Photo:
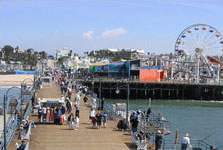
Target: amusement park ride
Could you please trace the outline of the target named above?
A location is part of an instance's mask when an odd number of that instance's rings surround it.
[[[220,75],[222,67],[222,60],[218,57],[222,55],[223,47],[223,37],[221,33],[215,28],[209,25],[203,24],[196,24],[188,27],[181,32],[176,41],[175,46],[175,51],[173,57],[169,60],[170,66],[169,68],[171,73],[171,80],[182,80],[189,81],[197,83],[206,82],[216,83],[220,83]]]

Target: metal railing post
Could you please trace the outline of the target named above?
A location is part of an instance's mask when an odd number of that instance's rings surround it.
[[[130,95],[129,87],[129,83],[127,83],[127,97],[126,110],[126,122],[127,128],[129,124],[128,123],[129,109],[129,93]]]
[[[6,104],[7,98],[6,100],[6,95],[4,95],[4,150],[7,150],[7,145],[6,132],[7,132],[6,129],[7,131],[6,124]]]
[[[100,111],[102,106],[101,105],[102,100],[101,93],[101,79],[99,79],[99,83],[100,81],[99,86],[99,98],[100,96],[99,101],[99,105]]]

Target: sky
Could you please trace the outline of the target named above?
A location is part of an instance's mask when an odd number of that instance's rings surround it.
[[[222,17],[223,13],[223,0],[0,0],[0,48],[7,44],[14,46],[18,46],[23,49],[32,48],[38,51],[44,50],[51,54],[55,54],[57,49],[66,47],[76,53],[83,54],[83,52],[105,48],[126,48],[143,49],[147,52],[154,52],[158,54],[174,52],[174,48],[177,37],[185,28],[193,24],[203,23],[213,26],[221,32],[223,31]]]

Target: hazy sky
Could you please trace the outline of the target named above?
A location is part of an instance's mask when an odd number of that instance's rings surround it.
[[[36,50],[46,50],[49,54],[54,54],[58,48],[66,47],[78,53],[95,49],[104,48],[137,48],[152,52],[161,53],[166,53],[173,52],[176,39],[182,30],[188,26],[198,23],[202,23],[209,24],[215,27],[220,31],[223,31],[223,25],[222,21],[223,15],[223,0],[1,0],[0,5],[0,47],[9,44],[13,46],[19,46],[23,49],[32,48]]]

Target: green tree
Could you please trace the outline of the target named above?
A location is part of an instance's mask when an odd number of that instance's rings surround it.
[[[2,50],[4,57],[4,61],[5,59],[6,63],[10,63],[10,58],[12,55],[14,51],[14,48],[13,47],[9,45],[5,45],[2,49]]]
[[[44,51],[40,51],[42,52],[39,52],[41,59],[47,59],[47,53]]]

